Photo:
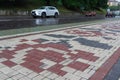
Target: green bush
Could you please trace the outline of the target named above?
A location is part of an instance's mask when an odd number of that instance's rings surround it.
[[[107,12],[107,10],[105,9],[100,8],[100,9],[96,11],[97,14],[101,14],[105,15]]]

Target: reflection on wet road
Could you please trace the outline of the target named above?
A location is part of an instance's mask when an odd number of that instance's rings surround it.
[[[40,27],[48,25],[55,25],[59,24],[72,23],[77,22],[88,21],[98,19],[97,17],[88,17],[86,18],[85,16],[81,17],[76,17],[78,16],[74,17],[60,18],[43,18],[45,19],[39,18],[33,19],[33,18],[29,16],[25,17],[21,16],[23,17],[7,17],[1,16],[0,19],[0,30],[13,29],[20,28],[29,27],[33,27],[40,26]]]
[[[35,19],[35,24],[38,25],[47,25],[58,24],[59,20],[59,19],[52,18],[50,19]]]

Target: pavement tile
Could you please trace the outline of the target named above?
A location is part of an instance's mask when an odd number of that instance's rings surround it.
[[[44,76],[40,75],[39,75],[35,77],[31,80],[41,80],[45,78]]]
[[[64,65],[64,66],[69,64],[74,61],[71,59],[67,59],[59,63],[60,64]]]
[[[9,79],[5,79],[8,80],[14,80],[11,78],[7,78]]]
[[[22,68],[18,70],[18,72],[24,75],[27,75],[33,72],[33,71],[26,68]]]
[[[0,72],[4,72],[2,73],[7,74],[14,71],[15,70],[10,69],[12,68],[6,67],[4,67],[0,69]]]
[[[83,71],[89,67],[89,66],[90,65],[79,62],[74,62],[68,65],[68,66],[77,70],[79,70]]]
[[[5,61],[1,63],[3,63],[3,64],[9,67],[12,67],[18,64],[15,63],[10,61]]]
[[[5,67],[7,66],[1,63],[0,64],[0,69],[4,67]]]
[[[41,65],[40,67],[44,69],[46,69],[50,68],[50,67],[55,65],[57,63],[50,60],[44,59],[39,62],[45,63],[43,64],[44,66]]]
[[[70,73],[68,73],[63,76],[63,77],[69,80],[78,80],[82,78],[80,76],[76,76]]]
[[[42,80],[51,80],[49,78],[45,78]]]
[[[38,75],[40,75],[34,72],[31,73],[26,76],[31,79]]]
[[[8,78],[8,76],[3,73],[0,73],[0,80],[4,80]]]
[[[21,36],[17,36],[2,38],[1,36],[0,43],[0,75],[2,75],[3,80],[5,79],[22,80],[103,80],[104,78],[108,73],[114,64],[116,63],[120,56],[119,51],[120,53],[120,40],[119,42],[120,36],[120,27],[119,21],[109,22],[109,23],[105,23],[81,27],[68,29],[56,30],[51,31],[42,33],[42,32],[35,33],[31,33],[27,35],[22,34]]]
[[[55,79],[56,80],[66,80],[66,79],[60,76]]]
[[[43,71],[43,69],[38,67],[39,66],[36,66],[32,64],[29,63],[31,62],[24,62],[26,63],[22,63],[21,66],[23,66],[35,72],[39,73]]]
[[[32,80],[30,78],[26,77],[22,77],[22,78],[18,80]]]
[[[62,70],[69,73],[73,73],[77,70],[76,69],[69,67],[64,67],[60,69]]]
[[[20,65],[17,65],[11,68],[16,71],[21,69],[22,68],[24,67]]]
[[[79,80],[88,80],[86,78],[82,78]]]
[[[60,69],[64,66],[63,65],[57,64],[54,66],[50,67],[52,68],[47,69],[52,72],[62,76],[62,75],[66,74],[66,72]]]
[[[11,77],[13,80],[18,80],[22,78],[23,77],[25,76],[21,74],[18,74]]]
[[[7,74],[8,77],[12,77],[20,73],[16,71],[13,71]]]
[[[54,80],[58,77],[60,77],[56,74],[54,73],[51,74],[46,77],[52,80]]]
[[[3,62],[8,60],[5,58],[0,58],[0,62]]]

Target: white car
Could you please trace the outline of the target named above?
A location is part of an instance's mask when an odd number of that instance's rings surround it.
[[[46,18],[44,17],[50,16],[54,16],[56,19],[59,15],[59,12],[57,8],[53,6],[43,6],[38,9],[33,10],[32,9],[31,14],[34,18],[39,17]]]

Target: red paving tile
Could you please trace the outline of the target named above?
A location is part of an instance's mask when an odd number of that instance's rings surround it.
[[[24,59],[27,63],[28,62],[34,65],[39,67],[39,66],[43,64],[44,63],[39,62],[41,61],[34,58],[26,58]]]
[[[53,66],[48,69],[48,70],[61,76],[64,76],[67,72],[61,70],[61,68],[65,67],[64,66],[59,64],[57,64]]]
[[[84,51],[76,51],[79,53],[75,54],[69,54],[71,55],[71,59],[76,59],[81,58],[86,60],[95,62],[98,58],[99,60],[99,57],[94,56],[93,53],[89,53]]]
[[[73,68],[77,70],[84,71],[87,67],[88,69],[89,65],[81,62],[72,62],[74,63],[70,63],[68,66]]]
[[[48,46],[49,47],[50,47],[61,50],[68,52],[69,52],[71,51],[67,49],[70,49],[65,45],[61,44],[57,44],[51,43],[53,44],[49,43]]]
[[[29,48],[31,45],[25,43],[17,45],[17,48],[16,46],[14,51],[18,51],[24,49]]]
[[[1,54],[13,55],[16,54],[14,51],[8,50],[2,50],[2,53]]]
[[[42,41],[39,39],[34,39],[36,40],[32,40],[32,41],[40,43]]]
[[[85,32],[87,31],[82,31],[78,29],[79,30],[71,30],[65,31],[69,34],[75,34],[85,36],[89,36],[87,37],[92,36],[90,37],[97,36],[102,36],[102,33],[97,31],[89,31]]]
[[[15,58],[13,56],[8,54],[9,53],[5,54],[7,53],[1,53],[0,56],[3,58],[10,59]]]
[[[43,71],[44,70],[35,65],[29,62],[24,62],[26,63],[19,64],[29,69],[35,71],[33,72],[39,73]]]
[[[9,67],[13,67],[13,66],[17,65],[17,64],[11,61],[7,60],[7,61],[2,62],[3,64]]]

